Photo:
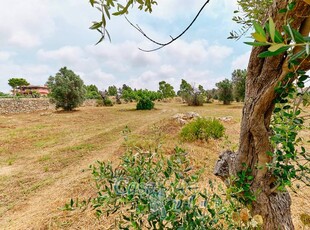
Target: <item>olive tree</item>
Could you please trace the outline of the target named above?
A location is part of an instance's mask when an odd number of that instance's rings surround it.
[[[224,80],[217,83],[216,84],[217,88],[218,86],[218,96],[220,101],[223,101],[224,106],[225,105],[229,105],[233,100],[233,86],[231,81],[227,79]]]
[[[50,91],[49,95],[51,102],[55,104],[56,109],[61,108],[67,111],[70,111],[79,106],[83,103],[85,99],[86,91],[85,86],[82,79],[71,70],[70,70],[63,66],[55,76],[50,76],[46,84],[49,87]]]
[[[243,25],[244,31],[251,30],[253,25],[255,31],[252,35],[255,41],[247,43],[253,46],[247,70],[245,99],[242,117],[240,133],[239,148],[236,153],[229,151],[222,154],[216,166],[215,174],[225,180],[229,177],[235,178],[231,186],[238,185],[241,190],[239,196],[250,205],[252,214],[258,214],[263,217],[264,229],[293,229],[290,207],[291,203],[290,195],[285,188],[290,185],[292,179],[302,179],[309,184],[309,169],[304,165],[298,171],[294,169],[297,165],[295,143],[296,134],[292,133],[289,141],[289,145],[285,142],[279,143],[279,136],[272,136],[272,115],[281,110],[287,119],[293,118],[292,125],[300,125],[303,121],[296,117],[300,114],[300,110],[284,111],[290,109],[289,105],[279,108],[275,104],[282,104],[290,101],[286,97],[292,98],[292,83],[297,80],[298,86],[302,86],[308,77],[305,71],[310,69],[309,53],[310,9],[309,0],[249,0],[237,0],[242,10],[243,16],[234,20]],[[116,7],[115,15],[126,14],[131,6],[136,6],[141,10],[152,12],[152,6],[158,3],[153,0],[129,1],[124,5],[119,5],[117,0],[101,1],[90,0],[91,5],[102,10],[102,19],[98,22],[94,22],[91,29],[99,30],[102,35],[100,41],[102,41],[107,33],[106,26],[106,19],[110,17],[109,9]],[[301,148],[298,156],[306,156],[305,162],[310,162],[305,149]],[[157,43],[160,49],[169,44],[179,37],[179,36],[164,44]],[[286,128],[283,124],[280,128],[273,129],[274,133]],[[274,120],[277,125],[277,116]],[[210,0],[206,0],[205,6]],[[299,174],[300,170],[304,174]]]
[[[164,99],[169,98],[173,98],[175,96],[175,92],[173,86],[168,83],[167,83],[164,81],[160,81],[159,84],[159,88],[158,92],[160,93],[162,98]]]
[[[233,92],[234,98],[237,102],[242,101],[242,102],[244,101],[245,93],[245,83],[247,71],[245,70],[238,69],[233,71],[232,76]]]

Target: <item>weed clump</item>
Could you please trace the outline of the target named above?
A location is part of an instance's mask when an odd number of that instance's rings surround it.
[[[180,134],[182,140],[188,141],[203,140],[207,140],[211,138],[217,139],[223,137],[225,130],[224,126],[216,119],[199,118],[191,122],[184,126]]]

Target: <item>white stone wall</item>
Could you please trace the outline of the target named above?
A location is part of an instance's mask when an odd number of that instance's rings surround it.
[[[2,98],[4,99],[0,99],[0,114],[4,114],[23,113],[28,113],[36,111],[50,110],[54,110],[55,106],[49,102],[49,99],[45,98]],[[83,105],[84,106],[96,106],[96,100],[86,100]]]

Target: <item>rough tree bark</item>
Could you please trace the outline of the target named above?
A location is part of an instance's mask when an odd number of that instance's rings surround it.
[[[258,214],[262,216],[264,220],[264,229],[294,229],[291,217],[290,207],[291,203],[290,197],[287,192],[278,192],[274,190],[274,179],[266,167],[266,164],[272,160],[266,153],[272,149],[269,139],[269,129],[271,117],[274,107],[274,99],[276,98],[275,87],[278,83],[284,81],[284,77],[290,71],[287,66],[287,59],[286,55],[279,55],[274,57],[262,58],[257,58],[258,54],[266,50],[269,47],[257,47],[252,50],[247,70],[246,89],[246,94],[242,117],[240,138],[239,142],[240,146],[238,151],[235,155],[230,152],[227,152],[221,155],[214,173],[224,179],[243,169],[243,163],[252,170],[254,179],[251,185],[251,190],[256,193],[257,200],[252,204],[252,215]],[[310,12],[310,5],[302,0],[297,0],[297,6],[289,13],[288,18],[293,18],[294,20],[291,24],[292,27],[299,31],[305,36],[309,36],[310,26],[310,22],[309,18]],[[289,1],[287,0],[274,0],[267,17],[272,17],[279,31],[284,22],[285,14],[278,14],[279,10],[286,7]],[[305,62],[301,68],[305,70],[309,70],[309,62]],[[258,165],[263,168],[258,170]]]

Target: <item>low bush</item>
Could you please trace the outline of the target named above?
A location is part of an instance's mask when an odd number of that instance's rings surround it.
[[[139,110],[150,110],[154,108],[154,103],[150,98],[146,97],[141,97],[143,98],[140,98],[137,104],[136,109]]]
[[[108,98],[104,98],[106,99],[97,99],[96,104],[96,106],[100,107],[101,106],[113,106],[113,102]]]
[[[215,119],[198,118],[184,126],[180,134],[181,138],[186,141],[203,140],[207,140],[210,138],[219,139],[217,138],[223,137],[225,130],[224,126],[216,119]]]
[[[199,187],[197,183],[201,180],[202,170],[196,169],[192,167],[185,151],[176,146],[175,151],[168,159],[157,152],[140,152],[134,153],[129,150],[121,159],[121,163],[114,169],[111,162],[99,162],[95,165],[90,166],[96,184],[97,192],[97,196],[81,202],[73,199],[62,208],[65,210],[73,210],[77,208],[90,208],[94,209],[97,217],[113,215],[114,223],[113,229],[212,229],[240,229],[241,224],[246,229],[250,229],[250,225],[258,228],[258,221],[255,221],[255,217],[251,218],[248,210],[237,201],[232,198],[226,199],[225,196],[217,195],[225,193],[223,189],[210,180],[207,187]],[[242,217],[239,213],[243,213]]]
[[[191,106],[203,106],[204,98],[203,94],[199,93],[194,93],[193,95],[189,95],[186,101],[187,101],[188,105]]]
[[[105,98],[103,101],[103,105],[106,106],[113,106],[113,102],[108,98]]]

